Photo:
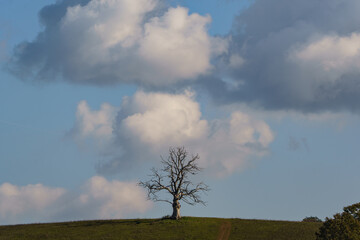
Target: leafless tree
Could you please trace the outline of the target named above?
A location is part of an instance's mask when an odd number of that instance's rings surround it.
[[[193,205],[200,203],[204,205],[206,204],[200,197],[200,192],[205,192],[209,190],[208,186],[202,182],[193,185],[188,176],[198,174],[201,170],[196,162],[199,158],[198,154],[192,156],[188,159],[189,155],[184,147],[169,148],[169,156],[165,161],[161,156],[163,168],[159,169],[151,168],[152,174],[150,175],[151,179],[145,182],[139,182],[139,185],[147,189],[149,199],[155,201],[162,201],[170,203],[172,205],[173,211],[171,219],[180,219],[180,201],[183,201],[188,204]],[[167,192],[172,196],[172,201],[158,197],[158,193],[163,190]]]

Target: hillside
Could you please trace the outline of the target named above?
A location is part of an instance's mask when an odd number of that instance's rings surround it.
[[[0,240],[20,240],[35,239],[68,240],[72,239],[81,240],[89,239],[94,240],[117,240],[124,239],[128,240],[132,239],[147,240],[170,239],[168,240],[182,239],[207,240],[211,239],[265,240],[314,240],[316,232],[322,223],[315,223],[294,222],[282,221],[251,220],[233,219],[207,218],[185,217],[178,221],[154,219],[114,220],[68,222],[60,223],[36,224],[5,226],[0,226]]]

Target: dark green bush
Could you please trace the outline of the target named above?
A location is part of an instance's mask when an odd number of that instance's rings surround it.
[[[360,220],[359,216],[360,210],[360,203],[359,203],[343,208],[344,212],[340,214],[335,214],[333,218],[326,218],[324,224],[320,227],[319,232],[316,232],[317,240],[360,240]]]
[[[306,217],[301,221],[306,222],[321,222],[323,221],[319,218],[315,216],[309,216],[311,217]]]

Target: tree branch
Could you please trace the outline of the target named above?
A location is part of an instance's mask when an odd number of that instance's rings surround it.
[[[163,190],[165,190],[172,195],[174,201],[182,200],[186,203],[193,205],[199,203],[206,204],[201,198],[200,193],[209,191],[210,190],[208,186],[202,182],[195,185],[189,180],[189,174],[193,175],[202,170],[197,164],[196,161],[200,158],[198,154],[194,155],[187,161],[188,153],[184,147],[178,147],[176,148],[169,148],[169,156],[166,160],[161,157],[162,160],[163,168],[159,170],[152,168],[152,172],[150,180],[146,182],[139,182],[139,185],[147,189],[148,193],[148,199],[155,201],[161,201],[173,204],[171,201],[164,199],[159,199],[157,193]],[[163,174],[163,175],[159,173],[160,170]],[[168,183],[167,186],[164,182]]]

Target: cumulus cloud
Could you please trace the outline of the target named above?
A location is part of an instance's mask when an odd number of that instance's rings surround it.
[[[360,9],[360,3],[355,0],[344,1],[330,0],[297,0],[293,1],[279,0],[256,0],[235,18],[228,54],[217,68],[224,72],[218,72],[204,79],[203,85],[213,94],[215,99],[223,103],[236,102],[243,102],[255,106],[272,110],[293,110],[305,112],[334,111],[345,110],[359,111],[360,106],[359,69],[359,46],[360,18],[358,13]]]
[[[209,172],[220,176],[244,169],[250,159],[263,156],[268,153],[268,146],[274,140],[274,135],[269,126],[264,122],[239,111],[233,112],[229,118],[212,120],[203,119],[199,103],[195,101],[195,92],[187,91],[181,94],[147,93],[140,91],[133,96],[124,98],[113,124],[114,143],[113,148],[121,149],[114,158],[100,165],[98,171],[105,174],[121,170],[126,163],[133,162],[140,162],[159,159],[159,154],[165,153],[170,146],[184,146],[191,152],[200,154],[202,166],[207,168]]]
[[[74,192],[61,188],[55,188],[47,187],[41,184],[22,186],[18,186],[7,183],[0,185],[0,219],[3,224],[19,223],[19,221],[28,222],[51,221],[77,220],[82,219],[98,219],[121,218],[125,216],[134,216],[133,214],[143,213],[151,207],[151,203],[146,200],[146,193],[133,182],[122,182],[115,180],[109,181],[102,177],[98,176],[94,176],[85,183],[81,190]]]
[[[136,182],[123,182],[115,180],[111,181],[106,180],[104,177],[98,176],[94,176],[86,182],[79,193],[69,195],[67,200],[61,210],[55,216],[55,218],[64,219],[99,219],[120,218],[132,216],[133,217],[137,214],[146,212],[152,205],[151,201],[147,201],[147,196],[145,191],[138,186]]]
[[[88,204],[92,201],[99,203],[99,207],[100,208],[96,209],[95,216],[99,216],[102,218],[116,218],[122,217],[126,214],[136,212],[142,213],[149,209],[152,203],[145,201],[146,197],[146,193],[138,187],[136,182],[126,182],[114,181],[108,182],[104,177],[96,176],[88,181],[85,187],[84,193],[78,199],[84,204]]]
[[[202,16],[195,13],[189,14],[188,9],[179,6],[175,8],[165,8],[161,0],[70,0],[68,1],[61,1],[43,8],[40,13],[40,20],[44,26],[44,30],[38,34],[37,38],[31,42],[24,42],[16,46],[13,57],[8,65],[10,70],[21,78],[31,77],[38,80],[51,81],[61,78],[73,83],[103,85],[118,83],[136,83],[146,86],[167,86],[179,82],[195,78],[210,71],[212,67],[210,61],[212,56],[220,54],[226,51],[227,41],[209,36],[207,32],[207,26],[211,20],[210,16]]]
[[[268,154],[268,148],[270,144],[274,139],[274,134],[268,125],[264,122],[239,111],[234,111],[228,119],[213,120],[210,124],[211,128],[208,132],[207,137],[195,143],[191,148],[202,156],[201,163],[213,173],[217,176],[223,176],[245,169],[250,162],[249,161],[263,156]]]
[[[88,143],[91,142],[96,146],[101,148],[108,144],[112,140],[113,122],[116,116],[117,109],[114,107],[106,103],[102,104],[99,110],[95,111],[91,110],[86,101],[81,101],[77,107],[75,127],[69,133],[76,141],[80,146],[83,146],[82,142],[86,139],[89,140]]]
[[[360,63],[360,33],[353,33],[349,36],[343,36],[335,35],[323,36],[319,39],[314,40],[295,50],[290,53],[290,58],[294,61],[296,61],[300,64],[309,65],[305,67],[316,66],[314,67],[328,76],[322,80],[334,82],[335,81],[344,74],[359,71]]]
[[[208,124],[206,120],[201,119],[200,105],[193,100],[193,93],[187,91],[183,94],[174,95],[161,93],[152,93],[138,92],[130,99],[126,99],[121,106],[123,110],[120,114],[117,120],[117,134],[120,135],[124,134],[142,142],[162,146],[170,144],[178,145],[186,141],[193,139],[199,139],[206,135]],[[125,115],[127,117],[121,118]]]
[[[2,223],[5,221],[14,222],[19,215],[25,218],[34,217],[36,218],[41,217],[49,217],[53,212],[52,206],[66,193],[66,190],[62,188],[52,188],[44,186],[41,184],[30,185],[24,186],[19,186],[13,185],[9,183],[3,183],[0,187],[0,218],[2,219]]]
[[[70,0],[57,2],[42,9],[39,15],[44,28],[33,41],[17,44],[7,68],[22,79],[30,78],[47,81],[63,79],[72,83],[83,84],[108,85],[118,83],[128,83],[160,89],[174,88],[180,84],[199,84],[199,89],[207,89],[218,103],[239,102],[270,110],[292,110],[304,112],[338,111],[343,110],[358,111],[360,107],[359,62],[359,18],[360,3],[356,0],[343,1],[333,0],[295,0],[290,2],[286,0],[255,0],[235,18],[232,31],[225,37],[213,37],[208,34],[207,27],[211,21],[211,17],[188,12],[184,7],[167,7],[162,0]]]

